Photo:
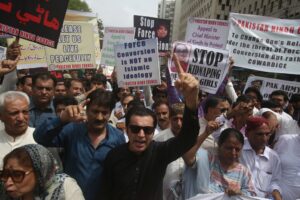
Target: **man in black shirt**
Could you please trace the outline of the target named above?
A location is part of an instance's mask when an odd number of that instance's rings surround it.
[[[162,185],[163,179],[167,165],[181,156],[193,146],[196,140],[199,130],[197,114],[199,83],[191,74],[184,73],[179,63],[177,56],[175,54],[173,58],[176,64],[179,75],[179,80],[177,80],[176,85],[185,98],[185,109],[182,128],[178,136],[170,139],[165,142],[156,142],[152,140],[157,121],[155,115],[151,110],[144,108],[134,108],[130,109],[126,116],[126,131],[128,135],[129,142],[110,151],[104,163],[103,182],[103,188],[101,188],[101,198],[105,199],[120,200],[124,199],[137,200],[158,200],[162,199]]]

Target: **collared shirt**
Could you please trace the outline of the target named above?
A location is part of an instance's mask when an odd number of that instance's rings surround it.
[[[206,140],[202,143],[201,148],[203,148],[207,150],[211,150],[217,147],[217,143],[215,142],[214,138],[211,134],[205,139]],[[204,117],[200,117],[202,118],[199,118],[199,122],[200,128],[199,135],[203,134],[205,132],[208,122]]]
[[[34,137],[38,143],[48,147],[63,147],[65,151],[64,158],[64,162],[65,172],[77,181],[82,190],[86,200],[96,200],[101,198],[97,196],[98,192],[101,187],[101,177],[103,169],[103,162],[107,154],[110,150],[123,143],[125,143],[124,135],[118,130],[109,125],[106,126],[107,136],[95,149],[93,146],[88,135],[87,127],[86,123],[70,123],[64,126],[58,117],[52,119],[48,119],[39,127],[38,127],[34,133]]]
[[[56,116],[55,114],[55,110],[53,106],[53,102],[51,100],[51,102],[46,109],[42,110],[41,110],[35,106],[32,100],[33,99],[31,99],[29,107],[29,115],[30,117],[29,126],[37,128],[38,127],[48,118],[51,118]]]
[[[10,152],[16,148],[20,147],[27,144],[34,144],[36,143],[33,137],[34,128],[28,127],[24,134],[14,138],[6,133],[5,129],[1,129],[0,132],[0,169],[2,169],[3,162],[3,158]]]
[[[241,158],[241,163],[245,165],[250,171],[252,175],[256,192],[258,197],[271,197],[272,191],[276,190],[281,191],[279,184],[281,180],[281,165],[279,157],[275,151],[266,146],[263,154],[257,155],[255,151],[252,148],[248,140],[245,141]]]

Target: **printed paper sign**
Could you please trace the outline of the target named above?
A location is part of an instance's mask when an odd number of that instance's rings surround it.
[[[0,31],[15,36],[50,47],[56,48],[61,29],[64,19],[68,3],[68,0],[34,0],[36,1],[28,0],[8,0],[0,0]]]
[[[157,85],[161,83],[158,56],[157,39],[148,39],[144,40],[128,42],[123,44],[115,45],[115,56],[117,64],[116,69],[118,84],[119,87],[128,86],[130,87],[152,85]]]
[[[101,57],[101,64],[108,66],[116,66],[114,51],[114,45],[121,44],[135,40],[134,39],[134,33],[135,29],[133,28],[110,27],[109,27],[105,27],[104,29],[104,33],[103,46]]]
[[[173,52],[177,54],[179,60],[183,70],[189,73],[194,75],[195,77],[199,78],[200,82],[199,82],[201,90],[213,94],[215,94],[224,79],[228,69],[227,63],[228,59],[228,53],[226,50],[216,49],[201,46],[193,45],[188,43],[178,42],[173,43]],[[168,67],[171,77],[173,84],[178,76],[175,64],[169,59]]]
[[[276,79],[262,77],[256,76],[250,76],[247,81],[245,87],[245,89],[254,85],[255,84],[259,83],[260,85],[260,91],[263,96],[264,99],[268,99],[270,94],[275,90],[282,90],[286,92],[288,94],[289,98],[293,95],[292,94],[300,93],[300,82],[288,81]]]
[[[260,16],[231,13],[229,21],[230,25],[230,29],[228,37],[228,43],[227,47],[229,51],[229,55],[233,57],[236,66],[242,67],[254,70],[277,73],[294,74],[300,74],[299,65],[300,67],[300,20],[295,20],[279,19],[275,18]]]
[[[190,17],[188,21],[187,29],[186,31],[185,40],[187,43],[191,43],[197,45],[213,48],[220,49],[225,49],[226,47],[228,37],[228,33],[229,29],[228,21],[221,20],[205,19]]]
[[[93,30],[93,25],[87,22],[75,22],[68,21],[70,22],[65,21],[62,30],[59,40],[59,44],[57,49],[46,48],[46,53],[48,65],[48,71],[71,69],[85,69],[96,68],[95,59],[95,48]]]

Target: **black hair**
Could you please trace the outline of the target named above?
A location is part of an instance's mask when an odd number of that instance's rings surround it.
[[[96,82],[96,83],[100,83],[104,85],[106,85],[107,81],[107,79],[105,75],[101,74],[95,74],[91,79],[91,83]]]
[[[128,107],[128,111],[131,107],[145,107],[144,103],[138,98],[134,98],[133,100],[129,102],[127,106]]]
[[[56,96],[53,100],[53,105],[55,109],[56,109],[58,105],[62,105],[61,104],[66,106],[71,105],[77,105],[78,103],[76,99],[72,96]]]
[[[31,78],[33,77],[30,75],[26,75],[18,79],[16,86],[17,85],[24,85],[26,81],[26,79]]]
[[[95,90],[87,96],[87,99],[91,99],[90,100],[87,105],[87,109],[88,109],[90,105],[95,105],[108,108],[111,110],[114,108],[115,104],[115,100],[112,92],[101,89],[97,89]]]
[[[82,80],[78,79],[68,79],[65,81],[65,85],[67,89],[70,89],[72,84],[72,82],[78,82],[82,84],[83,86],[83,84]]]
[[[259,89],[258,89],[255,87],[248,87],[245,91],[245,95],[246,95],[251,92],[255,93],[257,97],[258,102],[262,102],[263,98],[262,94],[260,93]]]
[[[215,96],[210,96],[212,97],[207,98],[204,105],[203,110],[206,115],[208,112],[208,108],[214,108],[218,105],[221,100],[219,97]]]
[[[284,101],[287,102],[289,100],[288,96],[286,92],[281,90],[276,90],[272,92],[269,97],[272,98],[272,96],[279,96],[279,95],[284,97]]]
[[[264,100],[266,101],[262,101],[261,106],[261,108],[270,108],[268,109],[277,108],[281,108],[280,104],[275,101],[271,100]]]
[[[150,116],[153,120],[153,127],[156,127],[157,125],[157,119],[155,113],[151,110],[145,107],[139,107],[141,106],[137,107],[133,107],[129,109],[125,117],[125,123],[127,128],[130,122],[131,117],[134,116],[142,116],[142,117],[146,116]]]
[[[32,78],[32,83],[33,87],[35,86],[38,79],[45,81],[49,80],[53,80],[54,84],[54,88],[56,85],[57,81],[55,77],[51,74],[47,72],[42,72],[44,73],[38,73],[33,75]]]
[[[294,93],[296,94],[292,94],[292,95],[289,102],[291,103],[295,103],[300,102],[300,94],[298,93]]]
[[[244,137],[242,133],[238,130],[234,128],[228,128],[222,131],[218,141],[218,146],[220,147],[230,136],[234,136],[243,146],[244,144]]]
[[[169,104],[167,100],[158,100],[158,101],[153,103],[152,108],[152,110],[154,110],[158,107],[162,105],[166,105],[170,111],[170,107]]]

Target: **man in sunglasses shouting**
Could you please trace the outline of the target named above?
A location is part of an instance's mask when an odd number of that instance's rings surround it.
[[[176,55],[172,57],[176,64],[177,70],[179,74],[179,78],[176,83],[176,87],[183,95],[185,99],[185,108],[182,128],[178,136],[170,139],[165,142],[156,142],[152,140],[157,122],[155,114],[150,110],[146,108],[136,107],[129,110],[126,116],[126,129],[129,139],[128,143],[115,148],[109,152],[104,163],[103,179],[101,191],[101,199],[118,200],[128,199],[133,200],[137,200],[141,199],[146,200],[158,200],[162,199],[162,189],[163,179],[167,165],[181,156],[191,148],[194,144],[199,131],[199,127],[197,114],[199,83],[192,75],[183,71]]]

